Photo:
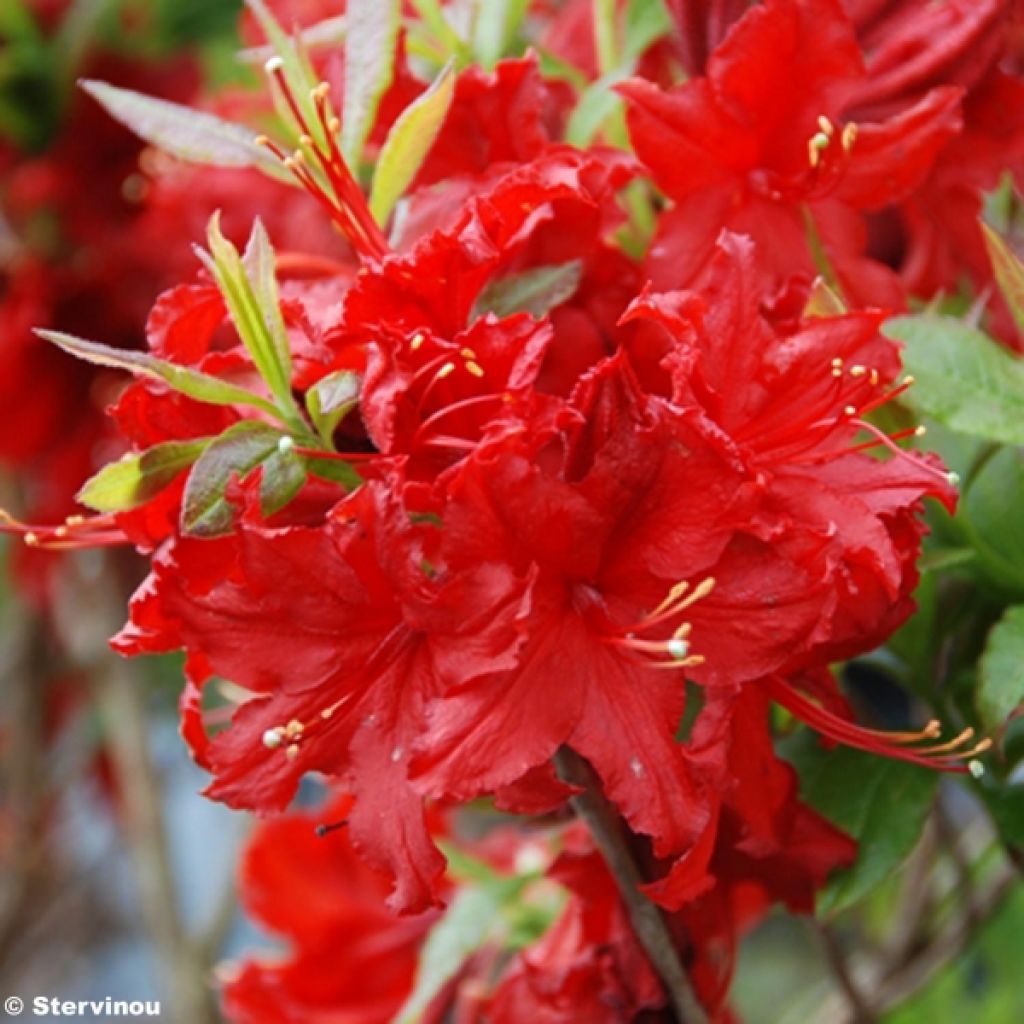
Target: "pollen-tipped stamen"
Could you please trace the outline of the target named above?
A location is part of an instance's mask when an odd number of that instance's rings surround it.
[[[959,749],[973,738],[973,730],[965,730],[951,740],[937,745],[913,746],[923,740],[935,738],[935,722],[931,721],[921,731],[903,732],[888,732],[863,727],[842,718],[805,697],[786,681],[778,677],[770,677],[766,684],[769,696],[793,715],[818,732],[839,743],[876,754],[945,771],[964,773],[970,771],[966,762],[991,747],[991,740],[983,739],[968,749]]]

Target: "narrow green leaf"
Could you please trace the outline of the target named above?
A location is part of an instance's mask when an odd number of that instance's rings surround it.
[[[401,0],[349,0],[347,7],[348,27],[345,51],[345,89],[341,139],[341,151],[350,168],[358,168],[365,142],[372,128],[380,100],[393,81],[396,42],[401,20]]]
[[[983,236],[998,284],[1017,325],[1018,329],[1024,332],[1024,264],[1000,235],[986,223],[981,222]]]
[[[319,123],[314,102],[310,94],[317,85],[317,79],[309,60],[305,53],[280,25],[263,0],[245,0],[246,5],[257,19],[276,57],[280,60],[283,74],[305,123],[305,128],[296,122],[289,105],[283,102],[276,88],[274,92],[275,106],[284,121],[293,125],[296,135],[308,130],[316,135],[320,134]]]
[[[473,55],[476,62],[489,71],[506,52],[517,33],[525,16],[528,4],[525,0],[476,0],[476,16],[473,28]]]
[[[321,456],[306,454],[304,457],[308,472],[322,479],[337,483],[349,490],[353,490],[362,483],[362,479],[353,465],[340,459],[327,455]]]
[[[201,537],[212,537],[230,531],[234,518],[234,509],[226,497],[226,489],[233,475],[243,479],[278,450],[282,435],[280,431],[258,421],[244,421],[232,426],[210,443],[194,465],[186,485],[181,514],[181,525],[184,532]]]
[[[429,933],[421,953],[414,989],[395,1018],[393,1024],[417,1024],[432,1000],[455,975],[468,957],[483,945],[499,917],[503,900],[501,890],[490,886],[467,886],[459,891],[442,919]]]
[[[616,69],[619,63],[617,42],[616,5],[615,0],[592,0],[592,14],[594,30],[594,39],[598,57],[599,71],[604,75]]]
[[[394,207],[416,175],[438,135],[451,103],[455,84],[454,66],[450,63],[441,72],[429,88],[404,110],[392,127],[380,153],[373,177],[370,200],[370,211],[379,224],[385,225]]]
[[[93,364],[127,371],[137,375],[162,381],[171,388],[202,402],[221,405],[243,405],[257,408],[278,416],[278,411],[274,405],[260,396],[210,375],[163,360],[144,352],[118,349],[82,339],[61,332],[39,329],[36,334],[72,355]]]
[[[989,632],[984,652],[979,663],[979,679],[976,695],[977,706],[982,723],[989,732],[999,729],[1024,700],[1024,604],[1008,607],[1001,620]]]
[[[637,60],[659,39],[667,35],[672,31],[673,23],[663,0],[633,0],[627,7],[627,12],[623,50],[624,61],[632,65]]]
[[[291,372],[291,356],[289,339],[280,306],[280,298],[276,275],[276,259],[269,238],[261,220],[257,217],[254,222],[242,262],[251,285],[262,320],[267,328],[271,344],[272,354],[282,379],[290,390]]]
[[[260,221],[255,220],[244,261],[233,244],[221,233],[218,213],[214,213],[208,227],[209,254],[197,249],[198,255],[218,285],[237,331],[254,364],[276,399],[282,415],[293,427],[301,428],[301,419],[291,391],[291,362],[287,335],[280,310],[274,270],[273,252]]]
[[[586,147],[594,140],[603,127],[622,107],[621,99],[612,87],[629,76],[632,72],[628,67],[612,70],[586,87],[571,114],[566,129],[566,139],[572,145],[579,147]]]
[[[255,167],[275,178],[291,181],[290,177],[276,158],[256,142],[257,135],[246,127],[226,121],[214,115],[94,80],[84,80],[79,84],[114,118],[147,142],[180,159],[196,163],[227,167]]]
[[[861,899],[885,879],[905,860],[919,839],[939,778],[939,773],[915,765],[843,747],[826,750],[814,733],[804,730],[782,745],[781,753],[794,764],[800,777],[800,796],[832,822],[859,842],[858,858],[852,867],[835,875],[818,898],[818,911],[834,913]]]
[[[562,264],[539,267],[493,281],[481,293],[475,305],[474,316],[481,316],[489,312],[504,318],[519,312],[526,312],[538,318],[545,316],[552,309],[571,298],[578,288],[582,273],[582,263],[578,259]]]
[[[803,311],[803,317],[808,318],[826,318],[840,316],[849,311],[839,295],[833,290],[823,278],[819,276],[815,281]]]
[[[467,63],[472,56],[466,44],[450,25],[438,0],[412,0],[412,5],[422,22],[449,56],[457,56],[461,65]]]
[[[307,478],[307,470],[303,458],[295,452],[291,446],[285,445],[279,440],[276,449],[262,462],[262,474],[260,488],[260,506],[263,517],[269,517],[289,504],[301,489]]]
[[[907,393],[906,402],[952,429],[970,435],[1010,444],[1024,444],[1024,361],[1014,357],[984,334],[952,318],[922,315],[901,317],[888,321],[883,329],[886,335],[904,343],[904,365],[917,382]]]
[[[98,512],[116,512],[131,509],[148,501],[170,484],[179,474],[196,460],[210,442],[209,437],[185,441],[171,441],[158,444],[140,453],[128,453],[117,461],[107,465],[87,481],[76,496],[80,503]]]

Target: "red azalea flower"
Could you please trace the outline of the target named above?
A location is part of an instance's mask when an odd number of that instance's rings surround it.
[[[757,243],[761,264],[779,285],[794,273],[812,275],[818,270],[808,237],[808,216],[845,293],[857,303],[903,304],[899,287],[884,267],[862,258],[868,236],[859,210],[880,208],[904,197],[924,177],[941,146],[959,129],[959,88],[934,88],[916,104],[881,124],[843,123],[851,89],[865,74],[853,28],[837,0],[771,0],[748,11],[708,60],[707,75],[665,92],[639,79],[619,86],[627,100],[631,138],[638,154],[676,206],[661,222],[649,259],[650,272],[658,286],[679,287],[693,280],[710,256],[721,228],[750,235]]]
[[[198,742],[196,753],[215,776],[207,794],[231,805],[265,811],[286,807],[304,773],[314,770],[337,776],[357,795],[349,826],[353,842],[369,862],[397,878],[392,904],[408,912],[430,904],[444,863],[425,830],[421,800],[407,784],[407,763],[420,732],[426,703],[449,685],[510,667],[516,645],[519,586],[504,567],[480,565],[464,571],[448,571],[435,526],[413,523],[398,494],[398,478],[369,483],[335,508],[325,526],[273,529],[242,522],[238,534],[214,542],[181,538],[156,556],[153,573],[132,601],[132,622],[115,641],[122,653],[187,648],[195,675],[219,674],[255,694],[240,706],[229,728],[207,742],[192,717],[199,709],[186,703],[188,734]]]
[[[388,882],[363,864],[342,828],[320,838],[316,831],[317,823],[342,821],[352,808],[350,799],[336,799],[319,814],[294,814],[260,825],[248,843],[240,870],[241,901],[250,914],[290,944],[286,954],[253,957],[227,968],[223,992],[224,1012],[234,1024],[387,1024],[411,993],[422,941],[439,916],[435,910],[415,916],[396,917],[385,908]]]

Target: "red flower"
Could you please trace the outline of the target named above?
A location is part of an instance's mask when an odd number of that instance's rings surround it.
[[[447,686],[510,667],[514,657],[518,586],[505,568],[483,564],[461,572],[448,572],[435,526],[414,523],[400,499],[397,477],[382,483],[369,483],[337,506],[324,526],[273,529],[243,522],[237,535],[213,542],[181,538],[154,559],[154,571],[132,602],[132,622],[115,642],[124,654],[186,647],[196,675],[219,674],[254,694],[240,706],[229,727],[207,743],[191,716],[187,732],[198,742],[197,754],[215,776],[207,794],[231,805],[265,811],[286,807],[304,773],[313,770],[335,775],[357,796],[349,826],[353,843],[371,863],[396,877],[393,905],[404,910],[419,910],[431,903],[444,863],[425,830],[421,798],[407,785],[407,763],[421,729],[425,704]]]
[[[241,901],[252,916],[290,943],[286,956],[251,957],[240,964],[227,967],[223,995],[224,1013],[236,1024],[389,1024],[412,990],[421,943],[438,915],[434,912],[397,918],[386,909],[387,882],[361,863],[343,828],[318,838],[316,824],[341,820],[350,811],[351,801],[338,798],[317,815],[296,814],[260,825],[248,844],[240,870]]]
[[[904,197],[924,176],[943,143],[959,129],[959,88],[932,89],[915,105],[882,124],[856,125],[842,121],[851,89],[865,74],[853,29],[837,0],[770,0],[745,14],[710,58],[706,75],[666,93],[639,79],[619,87],[627,99],[631,138],[638,154],[676,206],[662,221],[649,261],[652,275],[659,286],[679,287],[692,281],[712,254],[713,244],[722,228],[750,235],[758,244],[758,261],[778,284],[796,272],[813,276],[817,269],[806,234],[809,214],[845,292],[859,303],[900,305],[900,291],[883,267],[863,260],[867,233],[857,210],[882,207]]]

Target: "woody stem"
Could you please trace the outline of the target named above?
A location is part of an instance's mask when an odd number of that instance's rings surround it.
[[[582,790],[570,802],[577,816],[585,823],[614,878],[629,915],[634,932],[664,986],[678,1024],[707,1024],[708,1018],[695,993],[680,959],[676,943],[660,910],[640,891],[644,878],[624,835],[619,816],[600,790],[599,782],[591,766],[570,748],[563,746],[555,755],[554,764],[562,780]]]

